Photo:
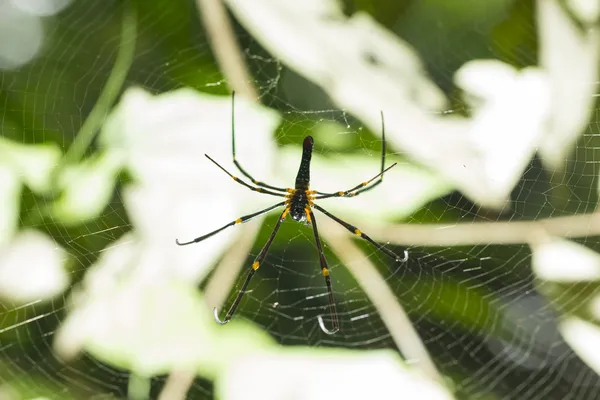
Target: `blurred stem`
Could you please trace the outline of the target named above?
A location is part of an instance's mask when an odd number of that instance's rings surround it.
[[[350,238],[347,231],[336,223],[326,218],[320,218],[320,224],[324,227],[321,231],[324,238],[338,257],[356,278],[375,307],[387,328],[391,336],[407,363],[414,365],[429,379],[445,387],[444,380],[438,371],[428,352],[414,328],[408,316],[385,281],[379,274],[375,267]]]
[[[196,0],[197,5],[200,17],[206,30],[215,57],[219,66],[230,85],[235,91],[253,101],[258,101],[259,97],[258,93],[252,82],[250,74],[241,55],[241,51],[238,45],[233,28],[231,24],[222,0]]]
[[[195,377],[195,374],[191,372],[177,371],[173,371],[169,376],[157,399],[159,400],[164,400],[185,399],[187,392],[191,386]]]
[[[533,221],[477,222],[442,224],[376,224],[371,225],[366,221],[360,226],[375,240],[382,243],[391,243],[397,245],[426,246],[438,246],[443,247],[477,245],[504,245],[529,243],[541,234],[566,238],[572,238],[594,236],[600,235],[600,212],[593,212],[579,215],[555,217]]]
[[[149,398],[151,386],[150,378],[137,375],[135,373],[131,373],[129,377],[128,388],[128,398],[134,400],[144,400]]]
[[[259,230],[262,224],[262,220],[258,223],[248,224],[233,242],[234,244],[225,254],[223,258],[219,263],[205,290],[205,298],[210,308],[215,307],[220,308],[228,297],[230,290],[233,286],[252,248]]]
[[[124,9],[121,30],[121,38],[118,52],[116,60],[110,75],[97,101],[65,155],[62,161],[62,165],[78,162],[83,156],[93,140],[95,135],[99,130],[122,88],[126,77],[133,60],[135,50],[137,29],[137,20],[134,7],[129,3]]]

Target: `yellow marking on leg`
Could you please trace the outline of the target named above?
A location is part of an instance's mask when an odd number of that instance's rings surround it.
[[[322,273],[324,277],[325,277],[329,276],[329,272],[327,268],[325,267],[322,268]]]
[[[361,185],[364,187],[365,186],[370,182],[363,182]]]
[[[354,233],[359,236],[363,234],[362,233],[359,229],[355,229]]]
[[[255,188],[257,192],[262,192],[262,189],[260,188]]]
[[[236,181],[240,180],[235,176],[232,176],[232,179]]]
[[[238,224],[243,222],[241,218],[238,218],[235,222],[235,224]]]
[[[252,266],[253,271],[254,270],[257,270],[259,267],[260,263],[257,261],[255,261]]]
[[[339,196],[343,196],[345,192],[341,191],[337,193]]]
[[[290,210],[290,209],[288,206],[284,211],[281,217],[281,220],[284,220],[289,212]]]
[[[287,188],[286,187],[286,192],[292,195],[295,193],[295,189]]]
[[[305,208],[305,212],[307,219],[307,220],[310,224],[311,220],[310,214],[310,210],[309,208]]]

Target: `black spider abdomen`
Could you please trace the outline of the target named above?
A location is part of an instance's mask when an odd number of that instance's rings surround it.
[[[307,222],[306,211],[305,211],[309,204],[308,197],[305,190],[297,190],[292,197],[290,207],[290,215],[294,221],[301,222]]]

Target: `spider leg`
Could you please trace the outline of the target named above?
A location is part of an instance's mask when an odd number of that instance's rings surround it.
[[[287,188],[281,188],[266,184],[255,179],[246,171],[243,168],[236,158],[235,139],[235,117],[234,119],[235,111],[235,90],[232,94],[232,116],[231,120],[232,142],[232,158],[233,162],[239,171],[251,181],[255,185],[267,188],[272,190],[285,192]]]
[[[323,250],[317,227],[316,220],[312,211],[308,205],[305,210],[307,219],[312,225],[319,256],[322,274],[325,279],[329,299],[330,313],[333,323],[333,329],[329,330],[325,326],[321,315],[318,316],[319,325],[323,332],[330,335],[334,334],[339,331],[339,325],[337,312],[335,307],[335,303],[327,263]]]
[[[383,174],[398,164],[396,162],[369,180],[361,183],[350,189],[345,191],[340,191],[332,193],[326,193],[315,191],[314,193],[318,195],[315,199],[323,199],[333,197],[353,197],[363,192],[370,190],[375,187],[382,182]],[[371,186],[364,188],[379,177],[380,179]]]
[[[244,223],[252,219],[257,216],[261,215],[270,211],[278,207],[285,205],[288,201],[284,201],[254,213],[243,216],[223,226],[222,227],[202,236],[196,238],[190,241],[186,242],[180,242],[176,238],[176,244],[180,246],[188,245],[194,243],[202,241],[216,234],[229,227],[240,223]]]
[[[281,224],[285,219],[290,210],[289,206],[284,209],[273,230],[267,241],[254,261],[243,285],[234,301],[226,314],[224,319],[222,321],[218,316],[218,311],[216,307],[213,310],[215,321],[221,325],[227,324],[234,314],[242,299],[253,276],[266,256],[271,245],[279,229]]]
[[[206,153],[205,156],[222,170],[228,175],[236,182],[250,189],[257,192],[271,195],[281,197],[285,197],[285,194],[281,193],[272,192],[261,188],[250,185],[244,181],[228,172],[228,171],[209,156]],[[283,189],[286,190],[288,189]]]
[[[359,195],[359,194],[372,189],[378,185],[382,182],[384,173],[390,169],[398,163],[395,163],[386,169],[384,169],[385,163],[386,146],[385,131],[384,118],[382,110],[381,113],[381,120],[382,142],[381,167],[380,173],[371,179],[356,186],[351,189],[344,191],[340,191],[333,193],[326,193],[315,191],[315,194],[320,195],[315,199],[322,199],[332,197],[353,197]],[[378,178],[379,176],[379,180],[370,186],[366,187],[369,183]]]
[[[316,204],[312,206],[330,218],[337,222],[355,235],[359,236],[396,261],[397,262],[406,262],[408,259],[408,252],[404,249],[404,257],[400,258],[397,254],[383,246],[377,243],[368,236],[362,232],[354,226],[346,222],[335,216]]]

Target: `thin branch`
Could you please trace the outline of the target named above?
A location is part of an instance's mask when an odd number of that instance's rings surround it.
[[[173,371],[167,379],[158,397],[158,400],[164,400],[185,399],[188,391],[192,384],[195,377],[195,374],[191,372]]]
[[[257,223],[255,219],[251,224],[241,225],[247,229],[240,230],[239,234],[221,260],[215,270],[205,290],[205,300],[210,308],[216,307],[220,309],[227,298],[229,293],[241,271],[254,243],[264,217],[262,217]]]
[[[253,101],[258,101],[259,97],[258,93],[252,82],[250,74],[241,55],[241,51],[238,45],[233,28],[224,6],[222,0],[196,0],[197,7],[218,65],[223,72],[228,81],[230,86],[237,92]]]
[[[400,245],[423,246],[441,246],[488,245],[493,244],[500,245],[529,243],[532,239],[541,232],[553,236],[568,238],[595,236],[600,235],[600,213],[595,212],[585,214],[547,218],[534,221],[480,222],[472,222],[456,224],[404,224],[370,225],[366,222],[361,224],[362,228],[375,240],[382,243],[390,243]]]
[[[377,310],[396,345],[407,361],[415,365],[430,379],[444,386],[444,380],[439,373],[428,352],[415,330],[409,318],[384,280],[377,272],[374,266],[349,237],[348,232],[335,223],[326,219],[321,219],[324,226],[322,231],[327,243],[355,277]]]
[[[107,81],[99,97],[92,110],[78,132],[63,159],[63,164],[71,163],[75,163],[84,155],[104,121],[120,92],[133,61],[135,50],[137,30],[137,19],[134,7],[130,3],[124,8],[124,12],[121,29],[121,38],[115,63]]]

